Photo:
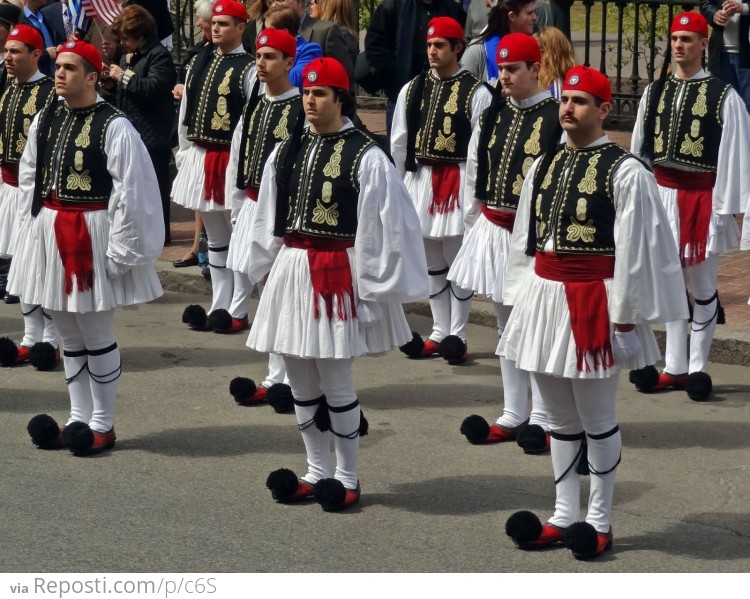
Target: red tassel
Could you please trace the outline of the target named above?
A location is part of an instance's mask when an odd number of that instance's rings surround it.
[[[444,164],[434,164],[431,171],[432,181],[432,200],[428,210],[428,214],[445,214],[453,211],[459,208],[460,176],[460,169],[458,165],[453,163],[448,163]]]
[[[226,174],[229,162],[229,149],[217,149],[207,148],[204,163],[204,198],[207,202],[212,200],[219,205],[225,205],[224,189]]]

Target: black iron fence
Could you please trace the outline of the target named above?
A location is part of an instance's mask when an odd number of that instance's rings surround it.
[[[696,8],[698,3],[669,0],[581,0],[583,11],[583,64],[594,67],[609,76],[613,86],[613,108],[610,119],[610,126],[626,128],[632,126],[636,118],[638,103],[645,87],[659,76],[669,38],[669,26],[675,14]],[[580,37],[581,33],[575,32],[573,38]]]
[[[669,37],[668,30],[674,14],[697,8],[697,3],[681,0],[575,0],[572,9],[572,36],[578,57],[586,65],[596,68],[609,76],[613,87],[613,108],[609,123],[611,127],[626,128],[631,127],[635,119],[638,103],[644,88],[658,76]],[[200,32],[195,31],[194,0],[174,0],[173,5],[176,29],[174,37],[174,58],[181,63],[187,49],[199,40]],[[379,0],[359,0],[360,22],[366,25]],[[378,97],[361,96],[361,104],[378,105]]]

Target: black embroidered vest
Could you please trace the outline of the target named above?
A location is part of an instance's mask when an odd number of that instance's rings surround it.
[[[264,166],[267,159],[277,144],[289,137],[298,118],[304,118],[301,96],[296,95],[281,101],[269,101],[264,94],[250,116],[246,115],[247,109],[243,111],[243,127],[240,152],[240,161],[238,168],[243,174],[244,183],[243,188],[250,186],[259,187]]]
[[[357,210],[359,191],[358,170],[362,154],[376,142],[354,127],[330,135],[317,135],[307,129],[303,135],[301,146],[294,163],[293,178],[290,184],[289,210],[286,223],[286,233],[298,231],[308,235],[344,240],[354,240],[357,228]]]
[[[612,177],[617,167],[632,154],[613,143],[607,143],[596,147],[574,150],[564,145],[557,151],[546,173],[535,172],[531,209],[536,217],[536,249],[541,252],[551,237],[553,242],[553,251],[557,253],[601,255],[615,255],[614,228],[616,212],[613,200]]]
[[[551,136],[558,134],[557,127],[559,120],[559,103],[550,97],[532,106],[522,109],[508,102],[505,108],[497,115],[495,128],[486,149],[479,148],[478,152],[485,151],[489,161],[486,205],[517,210],[523,180],[534,161],[549,145]],[[483,127],[484,113],[480,121],[480,128]]]
[[[54,90],[54,82],[47,76],[32,82],[20,83],[15,80],[8,85],[0,100],[0,160],[4,163],[19,163],[26,145],[29,127],[35,115],[52,101],[55,95]]]
[[[715,171],[717,167],[719,149],[723,125],[721,114],[724,99],[731,86],[715,78],[710,77],[694,80],[680,80],[671,76],[666,82],[657,106],[654,133],[654,153],[653,164],[669,161],[678,164],[707,171]],[[677,101],[681,91],[684,96],[678,107]]]
[[[419,124],[415,144],[415,156],[417,160],[459,163],[466,161],[469,142],[472,133],[471,116],[471,103],[475,92],[483,84],[467,71],[463,70],[454,76],[446,79],[436,78],[431,71],[426,76],[420,110]],[[410,105],[410,100],[415,88],[415,81],[412,81],[407,92],[406,105]]]
[[[199,91],[197,105],[193,108],[192,117],[188,125],[187,138],[191,141],[199,141],[230,146],[233,132],[247,100],[244,88],[244,80],[247,73],[254,63],[253,58],[249,53],[215,54],[206,69],[201,73],[190,74],[187,84],[188,88],[198,86]]]
[[[62,102],[45,109],[56,111],[49,130],[39,132],[39,137],[46,136],[44,155],[38,157],[38,168],[43,168],[42,183],[42,197],[48,197],[54,184],[57,200],[78,202],[95,201],[108,201],[113,187],[113,182],[107,168],[107,156],[105,152],[105,140],[108,127],[113,120],[119,118],[126,118],[124,114],[106,102],[101,102],[82,109],[70,109]],[[40,115],[41,122],[44,115]]]

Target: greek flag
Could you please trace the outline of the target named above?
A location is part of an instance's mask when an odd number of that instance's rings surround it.
[[[86,30],[86,23],[87,17],[82,6],[82,0],[68,0],[68,8],[70,12],[72,25],[74,31],[77,29]]]

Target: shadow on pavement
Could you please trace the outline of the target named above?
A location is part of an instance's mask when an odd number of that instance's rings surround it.
[[[620,422],[624,448],[680,449],[698,447],[721,450],[733,450],[750,447],[750,438],[747,433],[747,423],[741,422],[682,421],[678,422]]]
[[[33,389],[6,389],[2,393],[3,397],[0,403],[0,412],[11,412],[35,414],[61,411],[66,412],[70,409],[69,397],[66,390],[56,391]],[[53,372],[39,373],[39,375],[47,375],[60,377],[61,388],[65,386],[62,374]]]

